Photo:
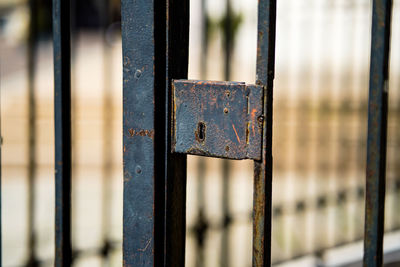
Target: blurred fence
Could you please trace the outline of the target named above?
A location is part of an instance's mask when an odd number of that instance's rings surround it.
[[[371,13],[371,2],[366,0],[278,0],[273,153],[274,157],[272,253],[274,262],[278,263],[313,254],[318,264],[326,263],[325,253],[327,249],[358,241],[363,238],[368,83]],[[122,229],[122,70],[118,2],[86,1],[85,13],[80,2],[73,2],[76,17],[73,38],[72,82],[73,96],[73,242],[75,266],[120,266],[122,261],[121,251]],[[54,242],[53,90],[51,42],[39,25],[34,36],[29,35],[29,5],[13,7],[4,1],[2,16],[0,43],[1,59],[1,104],[3,204],[3,266],[52,266]],[[187,219],[187,266],[251,266],[252,163],[248,161],[228,161],[190,156],[188,163]],[[255,77],[257,1],[213,1],[191,0],[191,13],[189,78],[254,82]],[[394,0],[390,74],[386,211],[385,226],[387,233],[400,229],[400,134],[400,40],[400,0]],[[355,258],[363,254],[360,247],[352,252]],[[38,11],[38,20],[47,14],[43,8]],[[22,40],[14,35],[25,36]]]

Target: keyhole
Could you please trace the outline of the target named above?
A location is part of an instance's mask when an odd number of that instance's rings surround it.
[[[197,134],[198,132],[198,140],[199,142],[203,142],[205,138],[205,133],[206,127],[204,123],[203,122],[199,122],[198,125]]]

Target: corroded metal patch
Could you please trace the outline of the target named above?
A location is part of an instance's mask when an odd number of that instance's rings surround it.
[[[264,119],[263,114],[263,86],[249,85],[239,82],[227,82],[184,80],[175,80],[173,84],[173,106],[172,152],[232,159],[248,159],[261,160],[261,142]]]

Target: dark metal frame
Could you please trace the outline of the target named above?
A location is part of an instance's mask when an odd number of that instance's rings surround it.
[[[123,94],[124,211],[123,218],[123,266],[184,266],[185,251],[186,154],[171,153],[173,106],[172,79],[187,79],[189,23],[189,0],[140,0],[136,1],[122,0],[123,78],[124,85]],[[373,7],[368,134],[364,266],[381,266],[383,261],[383,243],[387,117],[389,49],[392,0],[373,0]],[[70,12],[70,2],[65,0],[53,0],[54,69],[55,153],[56,216],[55,253],[55,266],[70,266],[72,262],[71,235],[71,151]],[[275,45],[276,0],[260,0],[258,9],[257,86],[263,87],[263,115],[259,120],[262,126],[261,160],[254,159],[253,250],[253,266],[269,266],[271,262],[270,246],[271,242],[272,164],[272,112]]]

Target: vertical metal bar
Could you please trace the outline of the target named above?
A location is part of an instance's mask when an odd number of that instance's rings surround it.
[[[386,163],[388,99],[388,79],[390,35],[392,4],[392,0],[373,0],[372,25],[371,52],[369,91],[368,121],[367,158],[366,183],[365,220],[364,251],[364,266],[382,266],[383,258],[384,213]]]
[[[69,34],[70,42],[70,76],[70,111],[71,131],[70,135],[71,141],[70,147],[71,151],[71,173],[70,175],[71,183],[77,175],[77,168],[75,168],[80,160],[79,155],[77,138],[78,134],[78,101],[79,95],[77,91],[78,87],[77,68],[73,68],[72,66],[77,65],[79,37],[78,20],[78,0],[69,0],[70,13],[69,17],[70,21],[69,25],[70,27]],[[78,210],[72,208],[73,203],[78,203],[73,206],[79,206],[77,194],[78,188],[71,184],[70,195],[71,211],[70,215],[71,221],[71,228],[72,226],[72,218],[77,218]],[[72,246],[72,240],[76,240],[77,231],[71,231],[70,241],[71,239],[71,265],[75,258],[79,257],[80,251],[73,251]]]
[[[204,184],[206,169],[206,160],[202,157],[198,157],[197,168],[197,207],[198,213],[196,221],[194,228],[196,240],[195,256],[196,256],[195,266],[200,267],[204,266],[205,261],[204,260],[205,243],[206,235],[208,229],[208,225],[205,216],[205,203]]]
[[[36,162],[35,158],[36,146],[36,110],[35,87],[35,79],[36,69],[35,71],[37,56],[36,58],[38,29],[37,25],[38,5],[37,0],[29,0],[30,18],[28,40],[27,59],[28,71],[28,130],[28,193],[27,199],[28,213],[28,250],[29,252],[27,266],[34,266],[37,264],[36,259],[36,239],[34,223],[35,219],[34,206],[35,208],[35,191],[36,169]]]
[[[103,244],[102,251],[102,266],[110,266],[110,255],[112,247],[110,241],[109,230],[112,222],[111,219],[111,210],[112,178],[112,162],[113,129],[112,125],[114,112],[113,113],[112,92],[112,84],[111,84],[113,72],[112,63],[112,51],[106,37],[108,27],[111,20],[111,10],[110,0],[101,0],[100,14],[101,14],[100,18],[102,39],[103,57],[103,126],[102,133],[103,131],[102,160],[102,201],[102,217],[101,224]]]
[[[263,124],[262,161],[254,161],[253,224],[253,253],[252,266],[271,266],[271,226],[272,186],[272,108],[274,70],[275,60],[275,37],[276,15],[276,0],[260,0],[258,6],[258,33],[256,83],[264,86],[264,118],[258,118]]]
[[[124,182],[123,205],[123,266],[155,266],[155,255],[160,255],[160,242],[162,246],[163,229],[157,228],[155,214],[161,206],[155,201],[157,194],[164,194],[164,192],[156,192],[155,183],[163,178],[164,163],[160,162],[157,169],[155,155],[161,153],[155,143],[155,114],[156,110],[155,101],[155,81],[159,66],[155,66],[155,49],[154,30],[155,19],[154,8],[155,0],[147,1],[135,1],[121,0],[123,65],[123,154]]]
[[[197,162],[197,208],[198,212],[195,227],[194,225],[196,241],[195,256],[196,257],[195,266],[200,267],[204,266],[205,252],[205,242],[208,225],[205,216],[205,184],[206,170],[207,166],[206,161],[204,157],[198,157]],[[199,13],[201,18],[201,55],[202,60],[200,60],[200,73],[201,79],[206,79],[207,71],[208,34],[209,27],[208,26],[208,18],[206,8],[206,0],[201,0],[200,9]]]
[[[53,35],[54,57],[54,79],[55,87],[54,96],[55,157],[55,193],[56,195],[55,204],[55,266],[71,266],[71,100],[70,69],[70,1],[64,0],[53,0]]]
[[[170,93],[172,79],[186,78],[188,63],[189,0],[171,0],[167,1],[155,0],[149,1],[141,0],[135,1],[121,0],[123,59],[123,142],[124,184],[123,233],[123,258],[124,266],[184,266],[185,235],[186,165],[186,155],[170,154],[170,113],[172,100]]]
[[[225,55],[224,56],[224,80],[229,81],[231,77],[231,57],[234,45],[233,18],[234,15],[232,11],[231,2],[230,0],[226,0],[225,12],[225,18],[223,27]]]
[[[173,103],[172,98],[172,79],[187,79],[189,54],[189,15],[190,11],[189,0],[168,0],[167,3],[166,25],[167,53],[165,82],[166,80],[165,101],[166,105],[164,121],[165,125],[165,129],[164,133],[167,138],[164,142],[166,150],[163,158],[167,161],[166,172],[166,182],[167,194],[166,198],[165,223],[166,244],[164,252],[166,260],[164,266],[180,267],[185,265],[185,246],[186,224],[186,185],[187,179],[186,175],[187,163],[187,156],[184,154],[177,154],[171,153],[171,142],[172,116],[171,112]]]
[[[230,187],[231,165],[231,161],[230,163],[228,159],[223,159],[222,162],[222,210],[223,214],[222,221],[223,219],[222,226],[221,248],[220,265],[222,267],[226,267],[231,266],[230,253],[230,227],[232,219],[230,215],[230,211],[229,207],[230,199],[229,195]]]
[[[229,199],[230,183],[229,178],[231,174],[231,161],[224,159],[222,161],[222,203],[223,221],[223,225],[221,243],[221,255],[220,262],[222,267],[230,266],[230,259],[229,255],[230,247],[230,237],[229,239],[231,219],[230,214],[229,207],[230,197]],[[231,78],[231,59],[234,43],[234,39],[232,26],[233,14],[230,0],[226,0],[225,13],[224,27],[223,28],[225,52],[224,59],[224,79],[228,82]]]

